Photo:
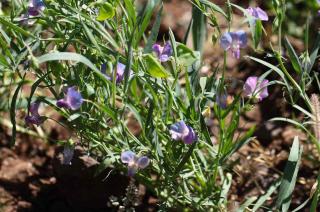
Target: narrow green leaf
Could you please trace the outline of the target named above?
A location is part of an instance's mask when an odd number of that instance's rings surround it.
[[[97,41],[92,33],[91,29],[89,29],[85,23],[82,23],[83,26],[85,30],[86,34],[87,35],[89,39],[98,50],[101,54],[102,52],[99,45],[98,45]]]
[[[249,142],[254,138],[250,137],[252,136],[255,130],[255,126],[254,126],[250,128],[248,132],[246,132],[246,134],[237,141],[236,142],[232,148],[232,149],[227,152],[219,161],[220,164],[223,164],[225,161],[227,159],[234,153],[240,149],[241,147]]]
[[[156,58],[155,58],[150,54],[146,54],[144,57],[146,65],[147,65],[147,70],[149,74],[153,77],[160,78],[165,78],[169,77],[169,74],[158,61]]]
[[[221,14],[226,18],[228,18],[227,14],[222,10],[224,9],[222,9],[217,5],[212,2],[211,2],[207,0],[199,0],[199,2],[200,2],[208,7],[214,11],[215,11]]]
[[[199,51],[201,55],[202,54],[203,48],[204,42],[205,44],[206,34],[206,17],[204,14],[198,7],[194,6],[193,5],[192,12],[192,17],[193,21],[192,28],[192,34],[194,50]]]
[[[12,134],[10,144],[12,146],[14,146],[16,138],[16,133],[17,129],[16,122],[16,104],[19,92],[20,91],[22,86],[25,82],[23,79],[18,85],[15,91],[11,101],[10,112],[10,117],[12,125]]]
[[[287,163],[285,167],[284,174],[282,178],[278,197],[276,203],[276,207],[281,210],[285,212],[288,211],[291,202],[292,194],[296,181],[298,173],[301,157],[302,152],[302,148],[300,145],[297,135],[294,139]]]
[[[90,68],[95,71],[100,72],[98,68],[96,68],[96,66],[91,63],[92,62],[82,55],[76,53],[66,52],[52,52],[54,53],[49,53],[41,56],[37,58],[37,61],[39,64],[50,61],[55,61],[60,60],[64,61],[68,60],[73,61],[80,62],[86,65]]]
[[[124,0],[125,6],[127,13],[128,13],[133,25],[137,24],[136,23],[136,16],[135,7],[132,0]]]
[[[257,197],[254,196],[249,198],[237,209],[237,212],[242,212],[247,211],[248,206],[250,206],[253,202],[257,200]]]
[[[252,23],[253,27],[251,28],[253,28],[252,32],[254,44],[255,48],[257,48],[260,42],[262,35],[262,30],[263,32],[262,28],[263,29],[261,20],[255,20],[255,23]]]
[[[310,56],[310,65],[308,67],[307,72],[309,73],[311,70],[315,62],[318,55],[318,53],[320,46],[320,32],[318,31],[317,37],[315,42],[313,46],[314,46],[314,47]]]
[[[294,49],[290,43],[287,37],[285,39],[285,45],[288,52],[288,55],[291,61],[291,63],[293,67],[296,72],[296,73],[300,75],[302,71],[302,67],[299,59]]]
[[[152,47],[155,43],[157,40],[158,35],[161,23],[162,12],[163,10],[163,5],[161,5],[161,7],[156,17],[156,19],[151,30],[151,33],[149,37],[146,45],[144,49],[144,53],[151,53],[152,51]]]
[[[276,190],[279,186],[281,182],[279,181],[274,184],[270,186],[270,187],[264,195],[260,196],[260,197],[255,204],[252,210],[255,211],[257,211],[265,202]]]
[[[2,17],[0,17],[0,23],[4,25],[2,26],[6,26],[14,30],[15,31],[20,33],[25,36],[35,38],[35,36],[31,34],[31,33],[16,25],[8,21]]]

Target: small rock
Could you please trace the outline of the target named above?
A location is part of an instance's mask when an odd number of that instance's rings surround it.
[[[0,180],[12,183],[18,183],[25,182],[28,177],[38,174],[37,170],[34,167],[31,162],[24,161],[20,159],[11,158],[7,158],[2,162],[0,172]]]

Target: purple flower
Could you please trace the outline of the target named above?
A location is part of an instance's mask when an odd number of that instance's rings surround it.
[[[173,140],[179,141],[183,141],[186,144],[191,144],[196,141],[197,141],[197,136],[194,131],[191,127],[186,125],[184,121],[180,121],[170,126],[170,130],[169,131]]]
[[[252,76],[250,77],[248,77],[244,85],[244,94],[249,97],[253,97],[259,100],[260,101],[265,98],[269,95],[268,93],[267,86],[269,82],[269,81],[265,79],[262,81],[260,81],[258,77]]]
[[[26,124],[34,124],[38,126],[43,123],[46,119],[44,116],[40,116],[38,112],[38,111],[40,104],[39,102],[34,102],[30,104],[29,112],[31,115],[28,114],[25,118],[25,119]]]
[[[40,12],[44,11],[45,7],[45,5],[43,1],[41,0],[31,0],[29,1],[28,14],[30,16],[36,16],[40,14]]]
[[[137,157],[135,153],[131,151],[126,151],[121,153],[121,161],[126,164],[128,164],[128,176],[132,177],[133,176],[134,176],[138,169],[142,169],[146,168],[149,164],[150,161],[148,157],[146,156]]]
[[[125,70],[126,66],[123,64],[119,62],[117,63],[116,74],[116,82],[117,84],[121,82],[122,80],[123,82]],[[101,68],[101,72],[106,75],[106,76],[108,80],[112,80],[113,78],[113,74],[112,76],[108,76],[106,72],[107,67],[105,63],[103,64],[102,64]],[[130,73],[129,76],[132,72],[130,69]]]
[[[162,46],[158,44],[154,44],[152,48],[153,50],[156,54],[158,58],[161,62],[165,62],[169,60],[169,58],[172,54],[172,48],[170,42],[166,42],[164,46]]]
[[[216,102],[219,106],[220,107],[223,109],[226,109],[227,107],[227,101],[228,95],[224,92],[220,94],[217,94],[216,97]]]
[[[61,99],[57,101],[57,106],[59,107],[63,107],[67,109],[76,110],[80,108],[83,102],[83,99],[81,95],[76,89],[75,87],[69,87],[65,96],[64,99]]]
[[[251,15],[254,19],[258,19],[262,21],[268,21],[268,17],[267,13],[260,8],[259,7],[253,8],[254,7],[250,7],[247,9],[246,10],[250,16]]]
[[[73,160],[75,146],[73,145],[67,144],[64,146],[63,153],[63,160],[62,164],[65,165],[71,165],[72,158]]]
[[[247,37],[246,33],[242,30],[235,32],[230,32],[224,33],[222,37],[220,39],[220,46],[226,51],[230,50],[235,58],[239,59],[240,57],[240,48],[242,48],[246,47],[247,43]]]
[[[220,107],[223,109],[226,109],[231,103],[232,105],[233,100],[234,100],[233,96],[229,95],[225,92],[224,92],[220,94],[216,94],[216,102],[219,106]]]

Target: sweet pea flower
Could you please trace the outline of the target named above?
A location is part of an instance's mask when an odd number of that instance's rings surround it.
[[[235,58],[239,59],[240,57],[240,48],[242,48],[246,47],[247,43],[247,37],[246,33],[242,30],[235,32],[228,32],[224,33],[222,37],[220,39],[220,46],[226,51],[230,50]]]
[[[39,102],[34,102],[30,104],[29,112],[31,115],[28,114],[25,118],[26,125],[27,124],[34,124],[38,126],[44,122],[46,118],[44,116],[40,116],[38,112],[38,111],[40,104]]]
[[[180,121],[170,126],[170,130],[169,131],[173,140],[179,141],[183,141],[186,144],[190,144],[194,143],[198,139],[196,134],[193,129],[189,126],[186,125],[184,121]]]
[[[119,62],[117,63],[116,72],[116,84],[120,83],[122,80],[123,82],[124,76],[126,65],[123,64]],[[107,79],[112,81],[113,77],[113,75],[109,76],[107,75],[106,71],[107,67],[105,63],[104,64],[103,63],[101,67],[101,71],[105,76],[106,74]],[[129,75],[131,75],[132,71],[131,69]]]
[[[262,21],[268,21],[268,16],[266,12],[264,11],[259,7],[253,8],[254,7],[250,7],[246,9],[246,10],[250,16],[251,15],[254,19],[258,19]]]
[[[75,149],[74,145],[67,144],[64,146],[63,153],[63,160],[62,164],[65,165],[71,165],[71,162],[73,158],[74,154],[74,149]]]
[[[162,46],[158,44],[154,44],[152,48],[153,50],[156,54],[158,58],[161,62],[165,62],[169,60],[169,59],[172,54],[172,47],[170,43],[171,42],[166,42],[164,46]]]
[[[43,1],[44,0],[30,0],[28,6],[28,11],[22,16],[21,20],[21,24],[26,25],[32,25],[37,21],[34,19],[30,19],[30,17],[38,16],[40,14],[45,10],[45,5]]]
[[[216,102],[219,107],[223,109],[226,109],[231,103],[232,105],[233,100],[234,100],[233,96],[228,95],[226,92],[222,92],[224,93],[218,94],[216,96]]]
[[[64,98],[57,101],[57,105],[58,107],[62,107],[67,109],[76,110],[80,108],[83,102],[83,99],[81,95],[76,89],[75,87],[69,87],[67,90],[67,92]]]
[[[260,101],[268,96],[267,83],[268,85],[269,81],[265,79],[263,81],[259,81],[259,78],[255,76],[250,76],[252,77],[248,77],[244,85],[244,94],[249,97],[253,97],[257,99]]]
[[[228,95],[224,92],[220,94],[217,94],[216,97],[216,102],[219,107],[223,109],[226,109],[227,107],[227,99]]]
[[[138,157],[134,152],[130,151],[126,151],[121,153],[121,161],[126,164],[128,164],[128,176],[133,177],[138,170],[139,169],[143,169],[147,167],[149,165],[150,161],[148,157],[146,156],[144,156]]]
[[[43,1],[44,0],[31,0],[29,1],[28,12],[28,16],[38,16],[43,10],[44,12],[45,6],[45,5]]]

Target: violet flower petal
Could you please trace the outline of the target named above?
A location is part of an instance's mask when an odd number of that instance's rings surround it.
[[[29,111],[31,115],[26,116],[25,119],[26,124],[34,124],[38,126],[44,122],[46,118],[42,116],[39,115],[38,111],[40,104],[39,102],[34,102],[30,104],[30,106]]]
[[[130,151],[124,151],[126,152],[122,152],[121,155],[121,161],[124,163],[130,163],[135,160],[136,155],[135,154],[134,152]]]
[[[128,166],[128,171],[127,175],[130,177],[132,177],[136,174],[137,170],[137,167],[135,166]]]
[[[232,35],[231,35],[234,39],[233,43],[234,42],[235,42],[240,45],[238,46],[241,48],[243,48],[247,46],[247,37],[246,33],[242,30],[232,33]]]
[[[269,81],[265,79],[261,82],[259,82],[259,78],[254,76],[250,76],[252,77],[248,77],[244,85],[244,94],[249,97],[254,97],[258,99],[260,101],[268,96],[268,94],[267,85]]]
[[[170,56],[171,56],[173,51],[170,42],[166,42],[162,48],[162,46],[158,44],[154,44],[152,47],[153,50],[156,54],[158,58],[161,62],[165,62],[169,60]]]
[[[143,169],[147,167],[148,166],[150,161],[148,157],[147,156],[143,156],[141,157],[137,160],[137,164],[139,168]]]
[[[231,37],[230,33],[226,32],[228,33],[224,33],[222,37],[220,39],[220,44],[221,48],[222,48],[227,51],[228,50],[231,48],[232,41],[232,37]]]
[[[172,47],[170,43],[171,42],[166,42],[164,46],[162,51],[162,55],[166,55],[168,58],[172,55],[173,49],[172,51]]]
[[[173,140],[182,140],[183,137],[187,135],[188,135],[189,131],[189,130],[185,123],[183,122],[185,121],[181,121],[179,122],[178,122],[170,126],[170,130],[169,131]]]
[[[268,16],[266,12],[259,7],[254,8],[250,7],[247,9],[246,9],[249,15],[250,15],[256,19],[260,19],[262,21],[268,21]]]
[[[58,100],[56,105],[61,108],[63,108],[70,109],[70,108],[69,104],[64,100],[66,99],[62,99]]]
[[[258,18],[263,21],[268,21],[268,16],[266,12],[259,7],[256,8],[257,16]]]
[[[154,44],[152,47],[153,50],[156,54],[159,59],[162,53],[163,47],[162,47],[158,44]]]
[[[124,78],[124,74],[126,66],[123,64],[119,62],[117,65],[116,74],[116,83],[120,83]]]
[[[70,109],[75,110],[79,109],[81,106],[83,102],[83,99],[81,95],[76,89],[75,87],[70,87],[67,92],[66,99],[67,104],[69,105]]]
[[[197,142],[197,136],[194,131],[190,126],[187,126],[189,131],[189,133],[183,138],[183,142],[186,144],[191,144],[195,142],[196,140]]]
[[[39,15],[41,11],[44,11],[45,7],[45,5],[43,1],[41,0],[30,0],[29,3],[28,14],[32,16],[35,16]]]

